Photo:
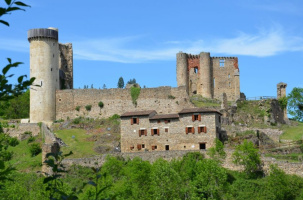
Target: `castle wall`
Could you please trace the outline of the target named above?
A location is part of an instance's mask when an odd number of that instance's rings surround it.
[[[59,58],[59,71],[60,69],[63,73],[64,72],[65,77],[64,81],[63,81],[60,76],[60,89],[73,89],[73,50],[72,45],[71,43],[63,44],[59,43],[59,49],[60,53]]]
[[[234,101],[240,98],[240,91],[239,78],[238,59],[234,57],[212,57],[211,59],[213,71],[213,90],[214,98],[219,99],[221,98],[221,94],[225,92],[229,101]],[[220,64],[220,59],[221,61],[221,67]],[[222,64],[223,62],[224,60],[224,64]]]
[[[65,90],[56,90],[56,118],[57,120],[61,119],[74,118],[81,116],[96,118],[109,117],[115,114],[119,114],[120,115],[127,111],[156,110],[158,114],[165,113],[176,113],[185,108],[189,108],[193,107],[190,101],[187,93],[185,87],[172,88],[170,87],[161,87],[157,88],[142,88],[138,99],[136,108],[134,105],[130,94],[130,89],[121,89],[117,88],[113,89],[87,89]],[[98,104],[101,100],[104,104],[104,107],[100,110]],[[85,106],[88,105],[92,105],[91,111],[86,111]],[[81,106],[80,111],[75,110],[76,106]]]

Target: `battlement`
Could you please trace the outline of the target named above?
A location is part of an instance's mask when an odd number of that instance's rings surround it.
[[[46,38],[56,39],[54,40],[58,41],[58,29],[50,28],[41,28],[37,29],[30,29],[28,32],[28,40],[29,42],[33,39]]]

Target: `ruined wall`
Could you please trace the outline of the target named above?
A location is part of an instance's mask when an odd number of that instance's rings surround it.
[[[238,65],[238,59],[235,57],[212,57],[211,60],[213,72],[213,97],[217,99],[220,99],[222,94],[226,93],[228,101],[234,101],[240,98],[239,72]],[[220,64],[220,59],[221,61],[221,67]],[[223,63],[224,60],[224,65]]]
[[[59,72],[60,80],[60,89],[73,89],[73,50],[72,45],[71,43],[63,44],[59,43],[59,52],[60,50],[59,57],[59,70],[61,70],[61,72]]]
[[[12,137],[16,137],[20,140],[23,140],[24,136],[24,132],[28,131],[32,132],[32,136],[36,136],[40,133],[40,129],[38,125],[35,123],[21,124],[17,124],[16,122],[15,127],[16,128],[9,127],[11,128],[3,128],[4,133],[10,134],[8,135]]]
[[[192,113],[188,114],[182,114],[179,119],[170,119],[170,123],[165,123],[164,120],[151,120],[147,117],[139,117],[139,124],[135,124],[131,125],[131,117],[126,118],[122,118],[121,123],[121,152],[137,152],[149,150],[150,151],[165,151],[165,146],[169,144],[169,150],[199,150],[199,143],[205,143],[207,149],[213,146],[215,138],[219,137],[216,131],[216,127],[220,128],[218,121],[218,115],[213,113],[201,113],[201,121],[192,121]],[[204,126],[207,128],[207,132],[198,133],[198,126]],[[194,127],[194,133],[190,133],[186,134],[186,127]],[[139,131],[147,129],[147,135],[143,135],[139,136]],[[159,129],[159,135],[152,135],[152,129]],[[136,145],[141,145],[144,144],[144,148],[138,150]],[[157,146],[158,149],[152,150],[152,146]],[[168,129],[167,133],[164,129]],[[131,147],[135,147],[131,151]]]
[[[189,100],[185,87],[172,88],[170,87],[161,87],[157,88],[142,88],[137,103],[137,107],[134,106],[130,93],[130,89],[118,89],[120,88],[112,89],[87,89],[65,90],[56,90],[56,119],[75,118],[79,116],[83,116],[95,118],[109,117],[114,114],[118,114],[120,115],[127,111],[156,110],[158,114],[165,113],[176,113],[185,108],[189,108],[193,107]],[[90,112],[86,111],[85,106],[87,105],[92,105],[92,108]],[[97,104],[101,101],[104,103],[104,108],[100,109]],[[79,112],[74,109],[78,106],[80,106],[80,110]]]

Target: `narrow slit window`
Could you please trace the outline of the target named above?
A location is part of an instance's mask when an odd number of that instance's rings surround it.
[[[41,88],[42,86],[42,80],[41,82]]]
[[[197,74],[198,72],[198,67],[194,67],[194,73]]]
[[[228,78],[230,78],[230,74],[228,74]]]
[[[215,88],[215,77],[213,80],[213,85]]]

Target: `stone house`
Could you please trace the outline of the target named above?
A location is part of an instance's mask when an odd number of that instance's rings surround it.
[[[221,131],[221,113],[215,110],[211,110],[202,108],[190,108],[181,110],[179,113],[173,114],[159,114],[154,110],[141,111],[127,112],[121,115],[121,152],[128,152],[153,151],[178,150],[198,150],[207,149],[213,146],[215,138],[221,139],[220,129]]]

